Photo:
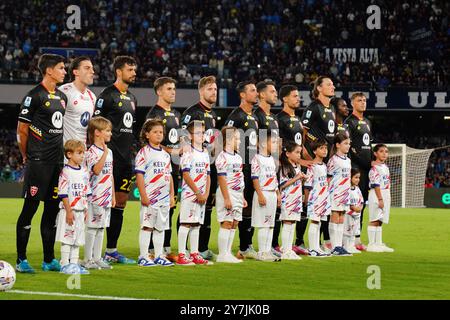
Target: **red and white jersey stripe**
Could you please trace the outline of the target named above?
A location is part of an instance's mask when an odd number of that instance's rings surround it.
[[[331,179],[329,185],[330,193],[331,197],[331,201],[337,205],[345,205],[348,203],[349,191],[351,184],[351,161],[347,156],[342,157],[336,154],[334,154],[329,160],[327,166],[327,174]]]
[[[272,156],[265,156],[261,154],[256,154],[253,158],[251,162],[251,179],[258,179],[262,191],[275,191],[278,187],[278,181],[276,173],[276,167],[274,159]]]
[[[282,207],[284,207],[287,212],[295,212],[297,213],[302,212],[302,203],[303,199],[302,190],[302,181],[303,180],[299,179],[281,191],[282,201]],[[290,180],[292,180],[289,177],[285,176],[281,173],[280,176],[280,186],[282,186]],[[296,175],[301,172],[300,166],[295,167],[295,173]]]
[[[112,203],[112,196],[114,191],[113,186],[113,153],[109,148],[107,149],[108,155],[106,156],[106,160],[102,170],[98,175],[95,175],[93,171],[93,167],[97,164],[103,155],[104,150],[94,144],[90,147],[86,153],[85,161],[86,167],[89,173],[90,177],[90,185],[92,192],[92,198],[91,202],[96,205],[102,207],[111,207]]]
[[[206,190],[207,178],[210,173],[210,160],[207,150],[199,150],[191,146],[191,150],[187,152],[183,153],[180,163],[180,167],[182,172],[189,172],[189,176],[190,176],[201,193],[204,193]],[[195,195],[191,188],[187,185],[185,181],[183,180],[181,196],[181,201],[185,201],[188,200],[193,202],[197,201]]]
[[[135,160],[135,173],[140,173],[144,175],[145,189],[150,202],[150,206],[155,207],[166,206],[170,206],[170,180],[172,169],[170,155],[166,151],[161,148],[155,148],[149,145],[147,145],[140,149]]]
[[[243,169],[243,163],[242,159],[240,155],[236,153],[232,154],[223,150],[216,158],[215,163],[217,170],[217,175],[226,177],[227,185],[229,189],[236,191],[242,191],[244,188],[244,176],[242,171]]]
[[[390,173],[389,169],[387,165],[383,163],[384,164],[377,164],[373,166],[372,167],[369,172],[369,186],[371,189],[376,187],[378,186],[382,190],[389,190],[390,188],[391,181],[390,180]]]
[[[314,163],[307,171],[307,179],[304,184],[306,188],[310,189],[307,206],[308,214],[313,214],[321,216],[325,215],[329,215],[331,212],[331,205],[330,196],[327,179],[327,166],[323,163]]]
[[[62,170],[59,177],[58,186],[58,195],[60,199],[67,198],[72,209],[77,210],[83,210],[87,209],[88,205],[87,197],[91,195],[91,190],[89,184],[89,176],[85,168],[81,166],[77,168],[65,165]],[[62,210],[64,207],[63,202],[61,201],[59,206]]]

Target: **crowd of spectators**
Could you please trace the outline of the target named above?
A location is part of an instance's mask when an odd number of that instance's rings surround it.
[[[321,74],[331,75],[337,85],[365,86],[380,90],[397,85],[421,87],[446,88],[450,85],[449,16],[450,3],[445,0],[374,1],[338,0],[188,0],[181,1],[159,0],[136,1],[130,0],[70,1],[81,8],[81,30],[69,30],[66,25],[70,14],[66,12],[68,4],[63,1],[37,0],[4,0],[0,4],[0,78],[4,81],[37,81],[40,75],[35,66],[42,47],[95,48],[98,52],[94,59],[97,74],[96,83],[113,80],[112,60],[119,54],[133,55],[139,61],[138,80],[148,84],[161,75],[175,77],[182,84],[193,84],[205,74],[217,74],[222,86],[233,85],[244,79],[272,79],[279,84],[288,83],[307,84]],[[379,60],[371,63],[329,61],[325,60],[325,48],[347,47],[379,48]],[[371,30],[365,25],[370,15],[366,11],[369,4],[377,4],[381,9],[381,30]]]
[[[0,129],[0,182],[4,182],[23,181],[23,166],[21,162],[21,158],[20,154],[16,140],[16,132],[13,130],[4,129]]]

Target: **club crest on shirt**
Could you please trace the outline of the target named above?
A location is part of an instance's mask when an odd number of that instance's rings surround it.
[[[28,96],[27,96],[24,101],[23,105],[25,106],[23,107],[29,107],[31,105],[32,97]]]
[[[37,193],[38,191],[38,187],[36,186],[31,186],[30,189],[30,193],[33,198]]]

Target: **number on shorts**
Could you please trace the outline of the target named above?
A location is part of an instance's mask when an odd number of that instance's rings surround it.
[[[125,191],[130,192],[131,188],[131,186],[132,180],[124,179],[122,179],[123,183],[124,184],[120,187],[120,191],[121,190]]]
[[[54,187],[52,199],[58,199],[58,187]]]

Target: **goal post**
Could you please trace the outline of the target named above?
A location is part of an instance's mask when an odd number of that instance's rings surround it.
[[[391,184],[391,205],[394,207],[424,207],[424,196],[425,190],[424,186],[429,158],[434,149],[417,149],[409,147],[405,144],[398,144],[386,143],[389,150],[389,156],[386,163],[390,170]]]

